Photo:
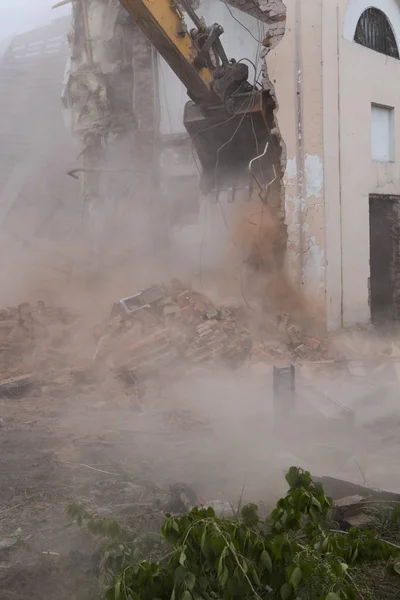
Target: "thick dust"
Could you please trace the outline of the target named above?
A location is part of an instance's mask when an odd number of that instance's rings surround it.
[[[269,509],[285,489],[284,470],[293,464],[309,468],[317,475],[331,475],[374,486],[400,487],[397,465],[398,447],[392,424],[397,411],[396,349],[386,340],[378,352],[374,339],[366,360],[371,361],[354,376],[347,362],[366,358],[359,352],[366,339],[355,343],[354,353],[349,353],[347,335],[329,359],[317,360],[321,348],[328,353],[326,340],[302,341],[319,331],[316,308],[289,279],[285,263],[285,224],[258,199],[229,202],[223,195],[215,202],[199,197],[199,213],[172,218],[176,207],[159,206],[160,198],[150,197],[140,178],[126,175],[120,193],[86,207],[77,190],[70,196],[76,207],[71,229],[72,241],[66,235],[58,237],[48,227],[38,239],[23,211],[19,213],[23,236],[2,238],[3,258],[0,267],[0,307],[42,301],[49,307],[63,307],[77,315],[70,328],[46,323],[43,341],[38,338],[36,351],[13,355],[14,367],[29,365],[36,383],[34,391],[21,397],[0,397],[0,432],[1,438],[0,539],[15,539],[15,544],[0,553],[0,588],[15,591],[8,597],[61,600],[89,587],[88,596],[93,598],[89,567],[82,572],[75,565],[89,563],[99,546],[69,523],[63,511],[70,500],[81,502],[96,513],[134,521],[139,530],[159,527],[172,483],[186,482],[203,501],[238,504],[239,500],[261,502]],[[222,305],[242,309],[253,347],[240,364],[232,368],[217,359],[193,366],[185,362],[172,370],[156,368],[146,382],[123,380],[111,356],[98,365],[94,359],[100,340],[107,330],[113,304],[154,284],[168,283],[175,278],[208,296],[218,310]],[[296,362],[297,394],[282,423],[275,422],[273,368]],[[355,414],[354,430],[343,421],[342,403]],[[10,351],[9,340],[0,339],[0,360]],[[289,319],[295,341],[288,337]],[[151,172],[142,174],[142,179],[153,177]],[[32,189],[32,207],[36,198]]]
[[[157,371],[140,397],[120,379],[112,361],[90,371],[98,342],[106,328],[113,303],[150,285],[179,277],[203,292],[197,260],[189,260],[201,247],[201,222],[198,238],[191,238],[182,261],[176,260],[185,237],[177,226],[162,257],[126,238],[126,252],[113,255],[110,237],[105,233],[104,246],[111,245],[108,265],[93,260],[93,248],[84,239],[80,246],[52,242],[47,247],[14,254],[4,270],[1,300],[3,305],[42,300],[48,305],[63,306],[78,313],[78,326],[58,342],[58,352],[62,352],[62,368],[35,373],[43,381],[31,397],[1,400],[1,448],[2,498],[0,516],[3,536],[18,536],[18,543],[1,557],[5,572],[2,585],[12,585],[9,573],[19,573],[17,591],[23,598],[33,570],[40,574],[40,581],[34,577],[33,598],[64,599],[66,593],[90,587],[92,571],[77,571],[73,558],[77,550],[90,561],[98,546],[69,523],[62,511],[70,500],[80,501],[93,511],[127,520],[133,516],[143,529],[158,528],[170,485],[180,481],[190,485],[204,502],[216,501],[237,504],[239,500],[260,502],[269,509],[284,490],[284,470],[292,464],[308,467],[317,475],[330,475],[373,486],[400,488],[395,462],[398,448],[388,425],[396,411],[397,373],[386,374],[394,349],[383,341],[375,358],[373,341],[367,357],[376,370],[354,379],[343,362],[302,360],[297,363],[298,398],[282,424],[275,424],[272,367],[294,361],[278,329],[277,316],[289,312],[293,321],[306,323],[308,316],[301,294],[289,283],[276,250],[281,226],[260,206],[258,216],[249,204],[231,208],[235,247],[228,232],[225,251],[215,257],[209,268],[203,264],[203,281],[216,306],[227,299],[244,308],[255,345],[264,342],[277,353],[255,354],[236,371],[215,362],[189,372],[186,365],[170,374]],[[347,429],[325,394],[355,410],[356,429]],[[336,340],[339,359],[349,354],[349,335]],[[238,278],[238,257],[246,257],[246,276]],[[350,359],[360,359],[359,350],[367,340],[351,341],[355,347]],[[123,234],[117,236],[119,249],[124,246]],[[62,590],[54,584],[63,581]]]

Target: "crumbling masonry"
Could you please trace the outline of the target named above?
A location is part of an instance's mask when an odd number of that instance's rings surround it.
[[[72,129],[82,142],[81,167],[86,170],[82,175],[82,189],[95,231],[101,233],[105,225],[110,228],[110,219],[115,213],[115,198],[122,207],[121,196],[125,196],[127,210],[132,199],[130,192],[134,186],[135,174],[140,173],[141,201],[157,211],[162,210],[155,200],[161,195],[157,178],[158,168],[158,150],[156,109],[157,93],[154,72],[154,50],[139,28],[132,25],[132,21],[118,0],[84,0],[73,4],[73,24],[69,39],[71,51],[71,63],[64,99],[65,106],[70,109]],[[264,56],[275,47],[284,35],[286,14],[285,6],[281,0],[230,0],[229,4],[253,16],[267,25],[263,52]],[[282,143],[281,162],[274,193],[270,195],[274,210],[284,223],[282,176],[285,169],[285,151]],[[264,83],[274,96],[273,86],[264,67]],[[117,177],[107,174],[107,169],[127,169]],[[277,129],[276,121],[271,127]],[[103,151],[107,143],[107,154]],[[161,231],[155,236],[160,239]]]

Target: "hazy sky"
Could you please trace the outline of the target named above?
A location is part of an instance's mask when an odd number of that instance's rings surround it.
[[[57,0],[0,0],[0,42],[17,33],[21,33],[45,24],[70,12],[70,5],[51,10],[52,6],[57,3]]]

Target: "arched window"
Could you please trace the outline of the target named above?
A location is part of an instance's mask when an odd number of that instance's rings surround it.
[[[358,22],[354,38],[355,42],[361,45],[391,57],[399,59],[399,52],[395,37],[390,22],[384,13],[380,10],[376,8],[368,8],[361,16]]]

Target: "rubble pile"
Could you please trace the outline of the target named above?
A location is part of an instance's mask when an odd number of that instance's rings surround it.
[[[207,370],[215,364],[236,368],[253,361],[266,361],[272,363],[278,359],[318,362],[325,362],[327,351],[325,342],[306,336],[291,323],[289,315],[284,314],[278,322],[275,333],[261,330],[250,333],[245,309],[239,305],[216,307],[209,298],[176,280],[167,284],[154,286],[115,303],[107,320],[100,326],[93,328],[84,316],[63,308],[46,306],[43,301],[33,305],[26,303],[0,310],[0,393],[18,390],[36,383],[64,382],[63,374],[77,383],[95,382],[111,371],[130,386],[147,381],[147,386],[159,376],[173,378],[184,370],[185,374]],[[84,350],[85,360],[77,351]],[[93,350],[86,351],[93,342]]]
[[[282,362],[294,362],[302,364],[307,364],[312,363],[316,364],[329,363],[334,363],[335,361],[332,357],[331,349],[327,340],[310,336],[303,328],[299,327],[297,323],[292,321],[289,314],[285,313],[279,315],[276,323],[266,331],[264,331],[264,335],[253,344],[252,355],[268,362],[275,363],[275,361]]]
[[[0,393],[13,392],[33,385],[37,380],[39,371],[42,376],[51,369],[65,367],[65,360],[60,349],[65,344],[78,316],[63,308],[48,307],[42,302],[38,302],[35,306],[28,303],[24,303],[16,307],[8,307],[0,310]]]
[[[252,343],[244,313],[240,307],[222,307],[217,309],[207,297],[183,285],[176,280],[169,285],[149,288],[114,305],[106,332],[100,339],[94,358],[96,362],[105,361],[110,368],[115,369],[129,382],[133,383],[161,369],[172,369],[178,367],[218,362],[230,366],[240,366],[250,354]]]

